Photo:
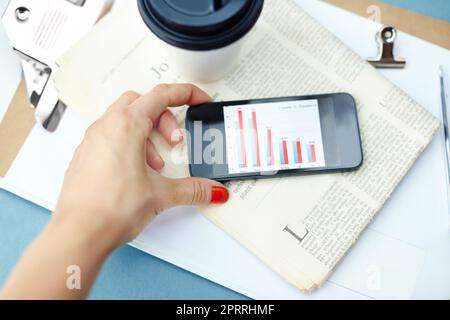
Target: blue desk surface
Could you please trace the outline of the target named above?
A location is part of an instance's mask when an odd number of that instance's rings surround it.
[[[161,260],[130,247],[124,247],[113,254],[107,262],[89,297],[95,299],[246,299],[246,297],[222,287]],[[21,254],[49,221],[50,215],[48,211],[15,196],[0,189],[0,287],[5,281],[8,275],[18,260]],[[385,2],[412,10],[450,22],[450,1],[446,0],[384,0]]]

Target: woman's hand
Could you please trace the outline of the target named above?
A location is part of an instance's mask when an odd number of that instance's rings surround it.
[[[228,201],[228,193],[223,185],[204,179],[191,178],[180,180],[171,180],[162,176],[158,172],[165,166],[149,138],[152,130],[158,130],[172,147],[181,142],[183,136],[174,115],[166,108],[187,105],[195,105],[210,101],[210,97],[198,88],[188,84],[180,85],[159,85],[147,94],[142,96],[133,92],[124,93],[110,108],[102,118],[90,127],[68,170],[61,196],[56,210],[55,219],[71,219],[80,223],[97,224],[97,228],[106,230],[103,236],[110,237],[112,247],[120,246],[134,239],[151,220],[161,211],[178,205],[205,205],[211,203],[222,203]]]
[[[223,185],[205,179],[189,178],[181,180],[170,180],[157,173],[165,166],[149,138],[152,130],[158,130],[172,146],[182,141],[173,141],[171,137],[183,137],[173,133],[180,130],[174,116],[167,107],[201,104],[210,100],[208,95],[193,85],[178,85],[160,85],[145,95],[129,92],[121,96],[98,121],[89,128],[83,142],[79,147],[67,172],[57,208],[49,225],[28,250],[5,286],[3,297],[17,299],[47,299],[82,298],[86,296],[104,261],[113,250],[134,239],[153,218],[164,209],[180,205],[200,205],[225,203],[228,199],[228,192]],[[68,284],[71,270],[79,270],[80,274],[71,275],[75,278],[80,275],[80,286]]]

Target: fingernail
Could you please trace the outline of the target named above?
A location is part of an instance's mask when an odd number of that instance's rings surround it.
[[[184,131],[181,129],[179,129],[177,135],[178,133],[178,142],[182,142],[184,139]]]
[[[183,130],[179,129],[172,134],[172,143],[173,145],[177,145],[183,142],[184,142],[184,134]]]
[[[224,187],[219,186],[215,186],[212,188],[212,192],[211,203],[214,204],[221,204],[226,203],[229,199],[229,191]]]

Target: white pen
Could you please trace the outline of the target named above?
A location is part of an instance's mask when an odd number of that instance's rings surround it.
[[[442,66],[440,66],[439,69],[440,86],[441,102],[442,111],[443,125],[445,149],[447,177],[447,184],[448,188],[447,191],[450,192],[450,146],[449,127],[448,120],[447,99],[446,90],[445,86],[444,71]],[[449,210],[450,208],[450,195],[447,195],[449,202]]]

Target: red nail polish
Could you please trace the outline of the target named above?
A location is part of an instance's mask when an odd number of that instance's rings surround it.
[[[212,188],[212,192],[211,203],[214,204],[221,204],[226,203],[229,199],[229,191],[224,187],[219,186],[215,186]]]

